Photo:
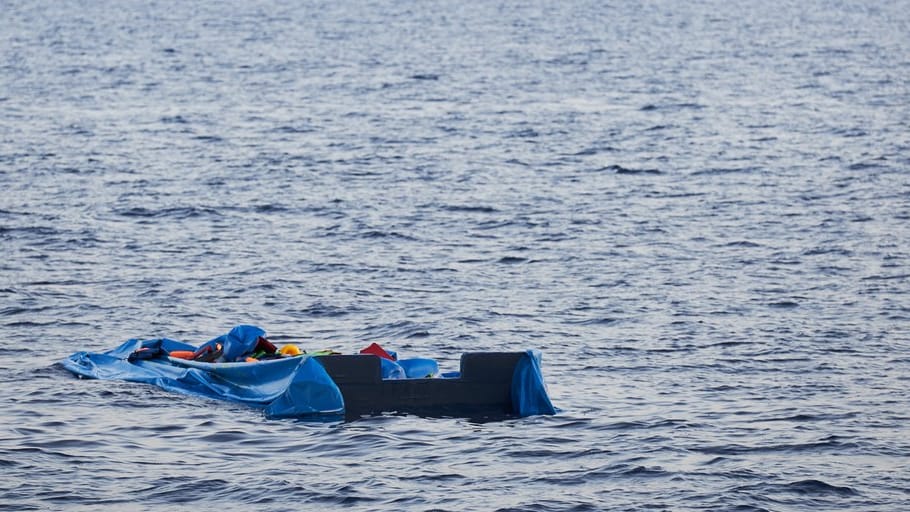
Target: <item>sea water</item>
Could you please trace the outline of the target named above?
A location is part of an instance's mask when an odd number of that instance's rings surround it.
[[[11,1],[0,8],[0,510],[323,510],[907,510],[910,502],[910,3],[835,1],[406,2],[402,1]],[[493,421],[389,415],[339,423],[272,421],[241,405],[180,396],[147,385],[76,379],[57,363],[75,350],[104,351],[130,338],[168,337],[199,344],[242,323],[259,324],[275,342],[354,353],[374,341],[404,357],[436,357],[443,371],[456,370],[461,352],[539,349],[556,416]]]

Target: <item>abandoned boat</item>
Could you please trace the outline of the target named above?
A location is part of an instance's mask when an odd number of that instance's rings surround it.
[[[435,360],[421,358],[401,359],[374,343],[357,354],[345,355],[328,351],[306,354],[293,345],[278,347],[265,337],[265,331],[256,326],[240,325],[225,334],[198,346],[166,338],[144,340],[132,339],[109,351],[101,353],[77,352],[62,361],[64,368],[81,377],[148,383],[169,391],[236,402],[262,409],[268,418],[343,418],[350,420],[385,413],[408,413],[429,416],[450,416],[480,418],[517,417],[555,413],[542,377],[539,352],[530,350],[518,352],[479,352],[462,354],[459,371],[441,373]]]

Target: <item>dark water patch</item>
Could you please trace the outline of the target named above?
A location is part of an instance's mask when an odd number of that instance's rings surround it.
[[[221,213],[217,210],[212,208],[197,206],[188,206],[184,207],[169,207],[157,209],[153,209],[144,207],[132,207],[112,210],[116,215],[124,217],[149,218],[149,219],[166,218],[182,219],[202,217],[221,217]]]
[[[81,438],[75,438],[71,439],[57,439],[45,441],[38,443],[27,443],[22,445],[39,449],[47,453],[50,451],[70,448],[82,450],[105,447],[106,443],[98,441],[94,441]]]
[[[684,110],[701,110],[705,106],[697,103],[681,102],[679,103],[646,104],[638,109],[643,112],[650,112],[667,111],[672,112]]]
[[[887,165],[877,161],[869,161],[867,162],[857,162],[849,165],[846,169],[853,171],[858,171],[876,169],[883,168]]]
[[[862,494],[850,487],[833,485],[822,481],[809,479],[795,482],[786,485],[786,490],[801,494],[824,495],[851,496],[858,496]]]
[[[815,414],[800,413],[788,416],[775,416],[763,418],[758,418],[752,421],[759,422],[792,422],[799,423],[823,421],[834,421],[859,417],[859,413],[853,412],[849,413]]]
[[[854,443],[842,442],[836,439],[829,439],[815,442],[784,444],[773,444],[758,446],[749,446],[734,444],[711,446],[690,447],[689,449],[702,453],[712,455],[737,455],[782,453],[793,454],[823,452],[836,452],[853,449],[858,446]]]
[[[199,438],[200,442],[217,444],[222,443],[234,444],[235,443],[242,443],[246,445],[254,446],[261,443],[250,432],[242,431],[220,431],[204,435]]]
[[[364,339],[398,339],[402,338],[407,339],[424,338],[431,335],[432,330],[432,326],[427,324],[420,324],[407,321],[399,321],[373,326],[367,326],[363,331],[368,334]]]
[[[292,208],[282,205],[267,203],[261,204],[256,204],[244,209],[248,211],[252,211],[258,213],[262,213],[266,214],[273,213],[280,213],[295,212]],[[242,211],[244,208],[239,209]]]
[[[49,460],[58,459],[65,460],[69,463],[78,463],[77,459],[86,458],[82,455],[72,454],[47,448],[43,446],[20,446],[8,449],[9,452],[22,460],[29,460],[36,456],[42,460]]]
[[[826,255],[830,254],[838,256],[844,256],[849,257],[854,253],[850,250],[842,247],[821,246],[806,250],[801,253],[805,256],[811,256]]]
[[[356,312],[360,309],[355,306],[338,307],[320,302],[316,302],[303,309],[299,310],[299,314],[314,317],[328,317],[328,318],[345,316]]]
[[[151,433],[154,435],[163,435],[171,433],[176,433],[185,431],[189,428],[184,424],[172,425],[166,425],[132,425],[120,428],[119,430],[123,432],[125,436],[138,435],[143,435],[147,433]],[[269,339],[273,339],[271,335]]]
[[[768,306],[775,309],[793,309],[799,307],[799,303],[795,301],[790,301],[784,300],[786,301],[780,301],[768,303]]]
[[[677,419],[669,419],[658,418],[649,420],[635,421],[623,421],[604,424],[598,426],[598,430],[611,431],[613,430],[622,431],[646,430],[668,428],[690,428],[698,425],[690,424],[687,420]]]
[[[12,227],[0,226],[0,236],[10,235],[8,236],[22,235],[40,237],[54,237],[63,235],[65,232],[57,228],[50,226],[34,226]]]
[[[506,136],[508,138],[531,139],[539,137],[540,133],[536,130],[532,128],[525,128],[509,132]]]
[[[599,169],[598,171],[612,172],[618,175],[659,175],[664,174],[659,169],[637,169],[624,167],[620,165],[614,164]]]
[[[515,220],[501,219],[499,220],[491,220],[480,222],[475,225],[475,229],[486,231],[496,230],[511,227],[519,227],[521,224]],[[495,235],[486,235],[492,237]]]
[[[510,265],[529,263],[530,261],[528,258],[509,256],[505,256],[500,258],[497,262],[501,264]]]
[[[571,153],[570,156],[592,156],[604,153],[612,153],[620,150],[614,146],[595,146],[589,147],[574,153]]]
[[[440,209],[451,212],[458,213],[498,213],[501,211],[493,206],[470,205],[444,205],[440,207]]]
[[[164,116],[159,119],[161,123],[170,124],[189,124],[190,120],[185,117],[181,115],[173,115],[171,116]]]
[[[723,341],[707,344],[703,347],[719,347],[723,348],[734,347],[738,347],[742,346],[753,345],[761,342],[755,341],[747,341],[730,340],[726,341]]]
[[[228,496],[242,489],[224,480],[216,478],[195,478],[184,480],[177,477],[167,477],[156,480],[152,486],[135,490],[134,495],[141,497],[143,501],[154,503],[174,503],[179,504],[210,500],[217,496]]]
[[[870,134],[865,130],[861,128],[857,127],[853,127],[849,128],[840,128],[832,131],[833,134],[848,138],[866,137]]]
[[[861,496],[861,493],[851,487],[832,485],[820,480],[810,479],[781,484],[767,483],[738,487],[736,490],[741,491],[758,491],[762,493],[773,494],[794,494],[802,496],[817,497],[850,497]]]
[[[283,125],[278,127],[270,129],[269,132],[273,133],[286,134],[304,134],[316,132],[317,130],[316,128],[308,126],[294,125]]]
[[[673,473],[666,470],[659,466],[647,466],[635,464],[623,463],[610,464],[589,470],[583,470],[572,473],[579,479],[578,483],[594,480],[629,479],[633,480],[650,479],[655,478],[662,479],[672,477]]]
[[[403,241],[420,241],[414,237],[401,232],[394,231],[370,230],[357,234],[358,237],[366,239],[393,239]]]
[[[31,307],[25,307],[11,306],[0,308],[0,317],[5,316],[12,316],[22,314],[37,314],[54,309],[47,305],[43,306]]]
[[[190,139],[194,140],[207,143],[221,143],[226,141],[223,137],[216,135],[195,135]]]
[[[505,161],[505,163],[512,165],[517,165],[523,167],[531,167],[531,164],[525,161],[518,159],[513,158]]]
[[[730,247],[751,248],[755,248],[762,247],[762,245],[758,243],[747,240],[737,240],[739,241],[734,241],[723,244],[724,247]]]
[[[897,274],[895,275],[878,275],[864,276],[859,279],[862,281],[885,281],[898,280],[902,281],[906,280],[910,280],[910,274]]]

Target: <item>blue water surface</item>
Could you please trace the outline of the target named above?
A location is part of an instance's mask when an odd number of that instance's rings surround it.
[[[910,2],[809,1],[417,2],[11,0],[0,12],[0,510],[526,510],[696,510],[785,511],[910,510],[910,90]],[[391,415],[338,424],[265,419],[257,409],[171,394],[148,385],[75,379],[57,363],[72,352],[109,350],[128,338],[169,337],[199,344],[241,323],[261,325],[276,342],[353,352],[375,341],[407,357],[437,357],[443,371],[456,370],[461,352],[540,349],[549,390],[560,415],[491,422]]]

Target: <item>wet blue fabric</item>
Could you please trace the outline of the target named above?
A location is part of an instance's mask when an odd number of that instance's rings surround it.
[[[402,379],[407,378],[405,371],[396,361],[392,361],[384,358],[379,358],[381,366],[381,379]]]
[[[438,376],[439,372],[438,365],[436,361],[432,359],[420,358],[412,358],[393,361],[384,358],[380,358],[381,372],[381,378],[386,380],[395,379],[422,378],[430,378]]]
[[[420,358],[410,358],[397,361],[398,365],[402,368],[407,378],[432,378],[438,376],[439,372],[438,364],[434,359]]]
[[[557,412],[550,399],[543,378],[540,361],[541,352],[533,350],[528,350],[516,365],[513,375],[511,391],[514,413],[520,417],[543,414],[552,415]]]
[[[312,416],[339,415],[344,413],[344,403],[340,390],[321,365],[314,358],[304,357],[291,382],[281,395],[270,403],[265,409],[266,416],[274,418]]]
[[[306,356],[277,359],[255,363],[206,363],[170,358],[165,354],[175,350],[196,350],[195,346],[169,339],[137,340],[133,339],[110,351],[102,353],[77,352],[61,362],[67,370],[84,377],[111,380],[121,380],[151,384],[173,392],[237,402],[263,409],[268,417],[324,416],[344,414],[344,403],[340,390],[325,370],[316,360]],[[232,338],[230,334],[224,336],[224,343],[243,343],[256,331],[243,329]],[[129,355],[140,349],[161,352],[154,358],[129,361]]]
[[[244,355],[253,352],[258,342],[259,337],[265,337],[265,331],[257,326],[247,325],[238,325],[232,329],[228,333],[215,338],[205,343],[198,348],[201,350],[208,346],[214,347],[218,344],[222,345],[223,354],[221,360],[227,362],[232,362],[240,360]]]

